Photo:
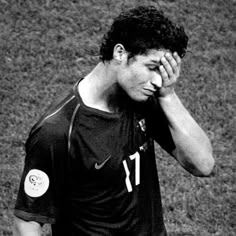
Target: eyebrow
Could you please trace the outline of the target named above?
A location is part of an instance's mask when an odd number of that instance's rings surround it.
[[[152,60],[146,64],[150,64],[153,63],[157,65],[158,66],[162,65],[161,64],[161,62],[153,59],[154,60]]]

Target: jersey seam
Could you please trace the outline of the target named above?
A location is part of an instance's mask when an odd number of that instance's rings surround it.
[[[70,152],[71,144],[71,136],[74,123],[74,122],[76,115],[77,112],[80,106],[80,103],[78,103],[73,112],[71,119],[69,128],[68,133],[68,153]]]
[[[65,102],[64,104],[51,114],[50,114],[43,119],[42,122],[43,122],[47,119],[51,117],[57,113],[61,110],[62,110],[65,105],[66,107],[66,103],[67,104],[76,97],[75,96],[74,94],[70,99]]]

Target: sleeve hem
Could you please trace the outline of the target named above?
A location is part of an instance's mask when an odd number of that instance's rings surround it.
[[[55,218],[44,216],[32,213],[26,212],[21,210],[15,209],[14,211],[14,215],[17,217],[27,221],[33,221],[44,224],[55,224],[56,222]]]

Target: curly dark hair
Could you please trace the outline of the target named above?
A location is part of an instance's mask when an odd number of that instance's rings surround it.
[[[103,62],[112,60],[113,56],[113,50],[115,45],[119,43],[123,45],[129,54],[129,59],[139,54],[144,54],[150,49],[167,49],[172,52],[177,52],[181,58],[185,56],[188,41],[188,37],[185,32],[183,26],[177,26],[172,22],[164,15],[162,11],[158,10],[153,6],[141,6],[122,12],[114,21],[109,31],[103,37],[100,49],[100,58]]]

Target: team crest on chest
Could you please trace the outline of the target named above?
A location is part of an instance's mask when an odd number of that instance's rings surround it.
[[[146,124],[145,119],[141,119],[138,123],[140,128],[142,132],[146,133]]]

